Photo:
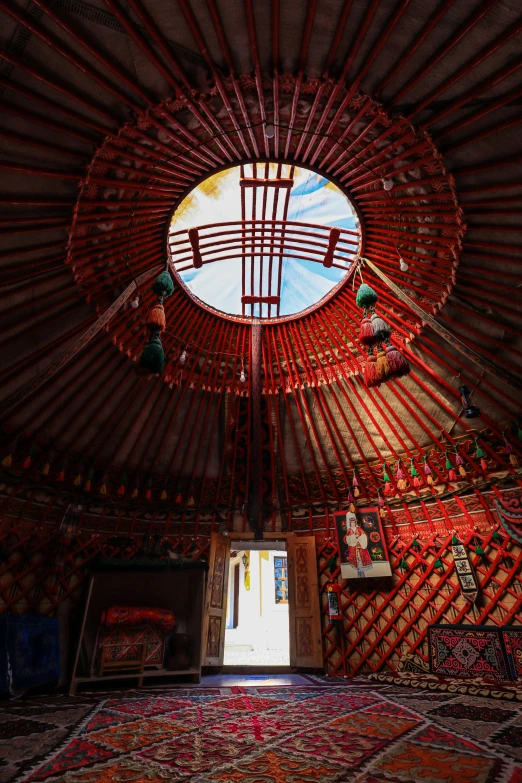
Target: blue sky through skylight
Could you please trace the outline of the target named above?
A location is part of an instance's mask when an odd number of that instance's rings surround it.
[[[292,227],[300,233],[280,235],[275,248],[283,252],[280,282],[278,277],[279,256],[275,255],[270,266],[269,238],[253,261],[249,257],[242,261],[241,226],[242,213],[246,219],[282,219],[287,201],[287,220],[319,226],[358,230],[358,221],[350,202],[338,187],[324,177],[303,168],[293,167],[293,187],[287,200],[286,189],[240,187],[241,167],[237,166],[212,175],[188,194],[173,214],[169,233],[182,232],[177,236],[169,236],[173,262],[183,282],[196,297],[211,306],[226,313],[241,315],[242,278],[245,274],[245,291],[258,293],[261,276],[263,293],[277,294],[278,281],[280,285],[280,315],[295,314],[319,301],[347,274],[356,246],[338,245],[336,262],[344,268],[329,267],[305,257],[311,255],[321,260],[325,252],[313,251],[315,237],[310,237],[310,245],[304,240],[303,233],[314,233],[313,227]],[[191,252],[186,229],[198,227],[204,262],[217,259],[199,269],[191,267]],[[252,163],[244,166],[243,177],[267,177],[266,163],[258,163],[254,174]],[[253,315],[268,316],[267,305],[255,305]],[[271,163],[268,167],[268,178],[275,179],[278,175],[278,165]],[[279,177],[290,178],[290,165],[282,165]],[[237,233],[206,238],[208,234],[227,232],[232,227]],[[254,239],[247,223],[245,234],[247,246]],[[238,225],[207,228],[210,224],[231,223]],[[323,246],[328,234],[321,230]],[[271,316],[277,315],[272,305]],[[246,315],[253,314],[248,306]],[[255,238],[259,244],[259,232]]]

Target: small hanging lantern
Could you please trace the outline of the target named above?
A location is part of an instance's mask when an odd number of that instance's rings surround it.
[[[464,414],[466,418],[475,418],[480,417],[481,413],[479,408],[471,403],[470,398],[470,392],[468,387],[464,384],[459,387],[459,392],[461,396],[462,404],[463,409],[464,407]]]

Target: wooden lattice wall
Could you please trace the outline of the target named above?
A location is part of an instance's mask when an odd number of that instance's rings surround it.
[[[342,581],[343,633],[328,621],[325,588],[329,578],[338,579],[338,566],[329,570],[328,563],[337,553],[337,543],[329,522],[328,512],[292,520],[296,534],[315,534],[323,621],[323,644],[325,668],[329,674],[349,675],[380,670],[395,670],[401,657],[408,653],[416,653],[427,660],[426,636],[428,624],[438,622],[488,624],[522,623],[522,548],[506,534],[493,536],[497,521],[493,507],[493,496],[500,491],[495,487],[490,492],[459,497],[402,507],[401,512],[388,510],[383,519],[394,573],[390,580],[368,580],[368,586]],[[108,507],[91,507],[83,514],[81,530],[73,542],[63,541],[58,532],[64,513],[64,504],[40,492],[20,492],[16,488],[0,496],[2,523],[0,530],[0,611],[54,613],[58,605],[66,599],[78,602],[89,564],[97,555],[109,556],[116,551],[109,538],[115,534],[131,535],[134,541],[126,556],[135,555],[145,537],[155,533],[167,538],[176,552],[198,556],[207,555],[210,533],[217,520],[204,521],[187,514],[180,523],[169,514],[140,508],[133,511]],[[479,543],[485,555],[471,555],[480,587],[476,608],[462,598],[449,547],[453,530],[472,554]],[[443,561],[443,570],[435,568],[437,558]],[[400,569],[400,561],[407,561],[407,570]],[[412,546],[414,538],[420,543],[418,549]]]

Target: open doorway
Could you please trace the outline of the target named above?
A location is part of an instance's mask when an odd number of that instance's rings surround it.
[[[253,544],[245,542],[232,542],[229,570],[229,580],[224,655],[224,666],[290,666],[289,612],[289,587],[288,562],[285,541],[266,542],[270,548],[261,549],[241,548]]]

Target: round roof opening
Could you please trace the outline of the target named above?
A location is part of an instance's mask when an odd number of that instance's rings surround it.
[[[172,267],[189,294],[203,305],[225,315],[248,318],[277,318],[297,315],[323,302],[341,286],[360,247],[361,237],[358,217],[347,195],[335,184],[324,176],[307,169],[289,164],[259,162],[239,165],[214,173],[198,185],[181,201],[172,214],[167,241]]]

